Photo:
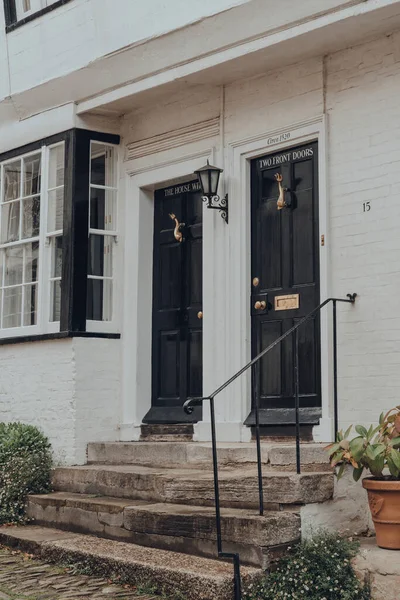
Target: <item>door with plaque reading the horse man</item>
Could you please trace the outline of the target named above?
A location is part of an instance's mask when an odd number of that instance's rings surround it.
[[[253,357],[282,335],[320,303],[319,280],[318,174],[318,143],[314,142],[306,145],[292,148],[253,160],[251,167],[251,278],[251,294],[252,352]],[[257,377],[253,379],[253,393],[258,390],[260,402],[260,418],[265,432],[274,435],[293,435],[295,419],[295,355],[294,336],[292,335],[271,350],[261,361]],[[300,327],[298,334],[299,362],[300,423],[309,427],[319,422],[321,401],[320,380],[320,328],[318,316]],[[254,409],[245,423],[254,425]]]
[[[183,403],[190,397],[202,397],[202,204],[200,186],[197,180],[158,190],[155,192],[154,209],[153,282],[152,373],[152,407],[144,419],[144,423],[177,423],[194,422],[201,419],[202,409],[198,406],[190,416],[183,411]]]

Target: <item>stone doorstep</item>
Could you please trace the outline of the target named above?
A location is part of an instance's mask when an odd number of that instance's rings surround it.
[[[109,498],[101,498],[80,494],[59,493],[45,495],[33,495],[29,497],[28,516],[40,525],[91,534],[147,546],[169,549],[190,554],[215,557],[216,548],[215,508],[155,503]],[[300,516],[298,512],[276,511],[267,511],[262,518],[254,511],[224,508],[222,512],[222,535],[225,546],[229,547],[228,551],[239,552],[244,563],[265,568],[283,546],[296,543],[300,536]]]
[[[148,466],[184,467],[190,465],[190,468],[201,468],[212,466],[212,451],[210,443],[190,442],[154,442],[142,441],[140,442],[115,442],[93,443],[88,444],[88,464],[132,464]],[[251,443],[224,443],[218,444],[218,461],[221,468],[252,464],[257,462],[255,442]],[[262,460],[264,467],[268,469],[295,470],[296,460],[296,452],[294,444],[274,444],[262,442]],[[301,462],[304,471],[330,471],[328,457],[323,444],[305,443],[301,445]]]
[[[63,467],[55,469],[53,476],[53,484],[56,491],[91,494],[123,498],[141,499],[147,501],[206,506],[214,506],[214,485],[212,471],[195,471],[187,469],[170,469],[128,465],[87,465],[80,467]],[[323,502],[332,498],[334,489],[334,473],[305,473],[300,475],[284,472],[268,472],[263,475],[264,497],[266,503],[287,505]],[[236,508],[258,508],[258,482],[256,468],[244,468],[220,472],[220,490],[221,506]]]
[[[0,527],[0,543],[37,554],[44,560],[50,562],[89,562],[93,568],[106,577],[116,570],[126,576],[132,585],[145,584],[156,586],[159,592],[172,595],[179,593],[187,600],[232,600],[233,590],[233,569],[231,564],[222,561],[188,555],[121,542],[101,539],[91,536],[64,532],[59,530],[32,526],[25,527]],[[242,578],[245,586],[261,576],[262,571],[251,567],[241,567]]]
[[[357,575],[362,582],[367,581],[370,583],[372,596],[373,600],[399,600],[400,596],[400,551],[388,550],[382,549],[377,546],[375,538],[366,538],[361,541],[359,554],[353,561],[353,566]]]

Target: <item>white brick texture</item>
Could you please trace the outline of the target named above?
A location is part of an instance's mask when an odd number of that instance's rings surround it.
[[[327,88],[326,99],[329,118],[329,152],[330,228],[332,288],[337,296],[356,291],[359,295],[354,310],[342,310],[339,316],[339,366],[340,420],[343,427],[354,422],[375,423],[379,413],[399,403],[400,375],[400,322],[399,307],[400,203],[398,197],[400,182],[400,116],[398,95],[400,88],[400,59],[399,46],[400,34],[396,34],[334,54],[327,59]],[[368,201],[371,209],[364,213],[364,204]]]
[[[52,444],[56,463],[65,464],[84,464],[86,460],[86,446],[89,441],[98,440],[105,441],[118,439],[117,429],[120,417],[119,374],[119,340],[99,339],[75,339],[57,340],[0,346],[0,421],[10,422],[19,421],[36,425],[48,436]]]

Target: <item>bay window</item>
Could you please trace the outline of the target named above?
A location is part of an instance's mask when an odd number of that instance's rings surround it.
[[[10,338],[37,335],[116,335],[115,272],[117,225],[117,155],[118,136],[73,129],[20,150],[14,150],[0,156],[0,337],[5,341]]]

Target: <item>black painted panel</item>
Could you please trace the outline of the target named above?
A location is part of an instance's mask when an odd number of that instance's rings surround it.
[[[158,296],[155,296],[155,307],[161,310],[180,309],[181,303],[181,289],[180,289],[182,274],[182,249],[180,244],[173,242],[159,247],[159,271],[161,280],[159,288],[160,292]]]
[[[260,388],[261,397],[274,396],[279,396],[282,391],[281,387],[282,383],[282,346],[278,346],[264,356],[260,363],[260,375],[261,383]],[[282,333],[282,323],[279,321],[269,321],[260,319],[260,324],[259,341],[260,339],[259,351],[266,347],[276,340]]]
[[[202,330],[192,330],[189,335],[189,371],[188,375],[189,379],[189,397],[198,397],[202,395]]]
[[[159,342],[160,364],[159,391],[158,398],[179,398],[180,381],[179,372],[179,345],[180,347],[179,331],[163,331],[160,335]]]
[[[252,267],[251,278],[252,352],[253,357],[291,328],[298,319],[304,316],[319,304],[319,264],[318,197],[318,147],[316,142],[263,157],[252,161],[252,222],[251,255]],[[282,424],[279,414],[285,415],[294,405],[294,337],[289,337],[262,359],[260,366],[260,404],[264,420],[269,409],[277,423]],[[320,359],[319,318],[303,326],[299,332],[300,403],[302,409],[320,406]],[[275,297],[299,293],[300,305],[298,309],[284,310],[275,310]],[[285,198],[292,201],[292,207],[278,210],[279,186],[274,176],[278,173],[283,176],[283,186],[290,190]],[[268,298],[269,311],[257,311],[254,307],[255,301]],[[254,285],[253,278],[259,278],[259,285]],[[271,418],[266,419],[271,425]]]
[[[152,407],[144,421],[159,422],[188,422],[188,417],[181,408],[187,397],[202,396],[202,322],[197,315],[202,309],[202,216],[203,204],[195,182],[159,190],[155,193],[154,216],[153,291]],[[174,237],[175,222],[171,218],[170,214],[175,215],[179,222],[184,224],[182,231],[184,238],[184,242],[178,242]],[[197,409],[190,420],[197,421],[202,415]]]

